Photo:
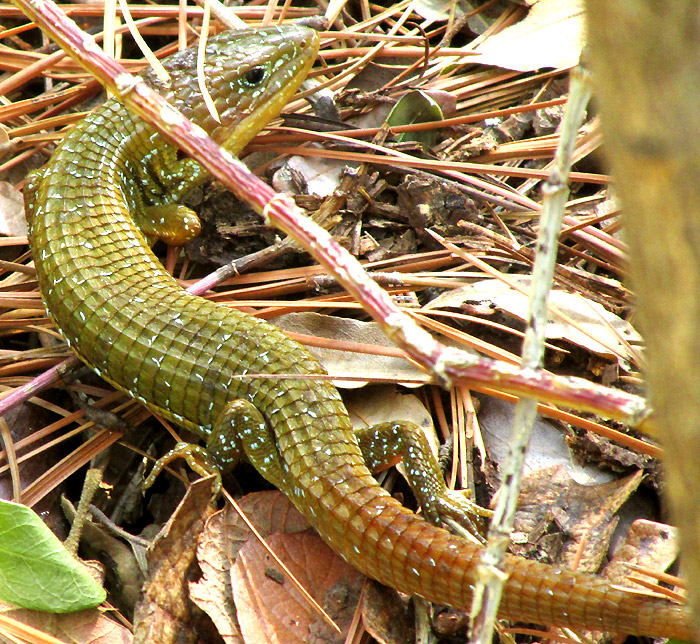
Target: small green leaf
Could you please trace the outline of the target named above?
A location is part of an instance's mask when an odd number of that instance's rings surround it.
[[[25,608],[57,613],[71,612],[97,606],[104,601],[106,594],[104,590],[89,573],[86,568],[74,558],[34,512],[25,506],[0,500],[0,599]]]
[[[443,114],[439,104],[427,94],[419,90],[410,91],[400,99],[393,108],[387,119],[387,125],[392,126],[397,126],[436,121],[442,120]],[[435,143],[437,136],[435,130],[421,130],[413,132],[403,132],[397,136],[397,141],[415,141],[429,148]]]

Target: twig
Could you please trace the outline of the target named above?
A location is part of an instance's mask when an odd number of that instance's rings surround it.
[[[557,243],[568,195],[568,178],[577,132],[583,120],[591,92],[591,84],[586,71],[580,66],[572,71],[570,97],[562,123],[560,139],[551,174],[544,186],[542,217],[539,230],[528,311],[528,321],[522,352],[522,367],[532,369],[541,369],[545,348],[545,331],[548,315],[548,297],[552,284],[557,255]],[[509,448],[502,475],[503,485],[499,494],[490,527],[487,547],[482,555],[472,609],[473,628],[472,641],[482,644],[490,644],[505,579],[504,558],[510,542],[525,457],[537,411],[537,401],[530,397],[519,398],[516,405],[511,436],[508,442]]]

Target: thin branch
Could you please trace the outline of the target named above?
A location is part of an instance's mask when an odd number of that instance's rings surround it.
[[[544,186],[544,196],[528,310],[528,321],[522,352],[522,366],[534,370],[541,368],[545,349],[545,329],[548,318],[548,299],[552,284],[557,257],[558,239],[569,193],[568,186],[569,173],[578,130],[584,118],[591,91],[591,84],[586,70],[579,67],[572,71],[570,97],[562,123],[558,147],[552,171]],[[502,472],[503,485],[497,497],[493,518],[490,524],[487,548],[482,555],[472,609],[473,624],[472,641],[482,644],[490,643],[505,580],[504,561],[512,532],[527,448],[537,414],[537,401],[531,397],[522,397],[516,404],[511,435],[508,444],[508,453]]]

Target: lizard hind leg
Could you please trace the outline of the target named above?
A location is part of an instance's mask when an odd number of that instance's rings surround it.
[[[470,535],[481,541],[480,533],[483,532],[483,518],[490,516],[490,512],[482,508],[468,499],[463,492],[448,489],[439,465],[421,428],[416,424],[405,421],[381,423],[355,431],[366,463],[370,470],[377,471],[393,465],[401,459],[404,464],[406,477],[421,507],[426,520],[436,525],[444,522],[455,528],[461,527],[466,529]]]
[[[221,485],[221,474],[233,469],[244,456],[269,481],[278,487],[282,480],[281,471],[275,444],[270,445],[271,433],[263,416],[251,402],[243,399],[235,399],[227,404],[217,419],[207,438],[205,447],[184,442],[177,443],[174,448],[158,460],[144,483],[144,489],[150,487],[160,472],[172,461],[178,458],[184,458],[192,470],[203,476],[215,475],[218,479],[215,485],[217,493]]]
[[[217,419],[207,440],[207,450],[221,465],[225,470],[229,470],[244,456],[261,475],[278,488],[282,488],[284,479],[277,448],[273,435],[263,415],[250,401],[243,399],[236,399],[227,404]]]

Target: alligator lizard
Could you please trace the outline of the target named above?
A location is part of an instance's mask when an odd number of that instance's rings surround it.
[[[406,510],[377,485],[364,460],[388,461],[396,448],[409,461],[413,485],[428,516],[436,523],[443,517],[463,518],[463,506],[447,491],[436,464],[404,425],[388,424],[366,430],[358,441],[336,388],[315,376],[325,371],[307,351],[268,323],[184,292],[153,255],[148,242],[159,236],[180,244],[197,233],[198,222],[191,212],[178,204],[183,194],[205,174],[113,98],[86,118],[63,140],[46,166],[28,179],[26,188],[31,242],[40,287],[48,312],[76,354],[105,379],[161,415],[195,432],[205,441],[207,451],[226,469],[243,454],[266,478],[286,494],[334,550],[371,577],[411,595],[468,610],[481,549]],[[204,107],[195,78],[194,52],[185,50],[165,62],[173,80],[167,84],[148,78],[170,102],[235,154],[284,106],[312,65],[318,48],[317,34],[299,25],[222,34],[209,42],[204,71],[223,125],[216,124]],[[499,615],[513,620],[614,632],[691,639],[686,609],[665,599],[622,589],[592,575],[576,573],[509,556],[505,564],[509,575]],[[263,374],[302,374],[310,378],[265,378]]]

